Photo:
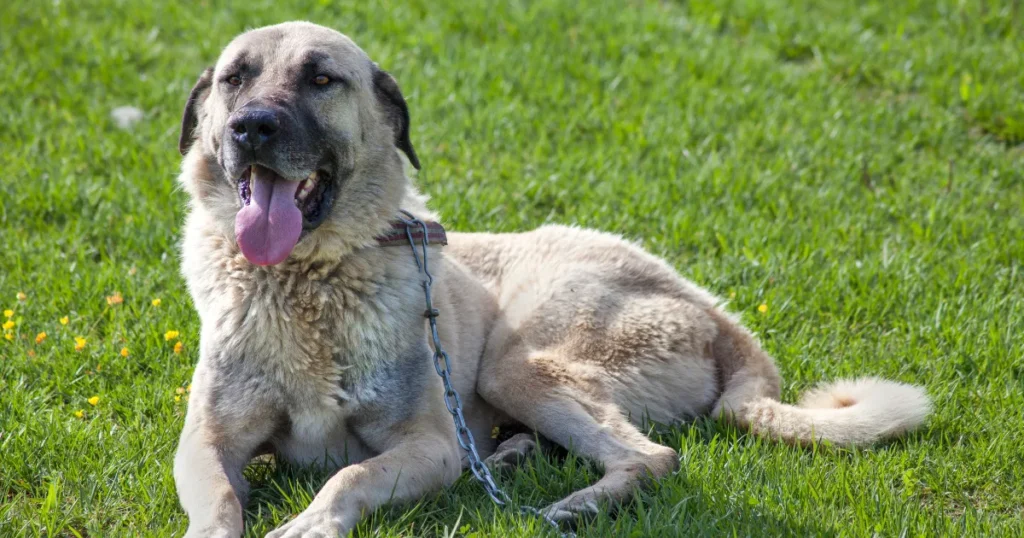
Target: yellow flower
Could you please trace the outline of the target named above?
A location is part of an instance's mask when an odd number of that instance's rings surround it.
[[[188,384],[186,388],[186,392],[191,392],[191,384]]]
[[[767,313],[768,309],[768,308],[767,304],[762,303],[762,304],[758,306],[757,310],[762,314]]]
[[[35,341],[37,345],[41,343],[45,340],[47,336],[47,332],[41,332],[36,335]]]
[[[729,294],[729,298],[732,299],[733,299],[736,297],[736,293],[735,291],[731,291]]]
[[[173,330],[168,330],[164,335],[166,341],[170,341],[179,337],[179,331]]]
[[[75,350],[78,351],[82,351],[86,345],[87,341],[85,338],[81,337],[75,337]]]
[[[156,307],[160,306],[161,302],[161,299],[159,298],[154,298],[151,302],[152,306]]]
[[[6,318],[10,318],[14,315],[14,311],[9,309],[5,309],[3,313]]]
[[[113,295],[106,297],[106,301],[109,306],[114,306],[123,303],[123,297],[119,291],[115,291]]]
[[[60,324],[63,325],[67,325],[69,321],[69,317],[68,316],[64,316],[59,319]]]
[[[13,333],[8,333],[10,332],[6,333],[5,333],[4,337],[8,340],[13,340],[14,338],[14,337]]]
[[[14,328],[16,324],[13,320],[9,320],[4,323],[3,324],[2,326],[4,330],[9,330]]]
[[[91,397],[87,400],[90,405],[94,406],[98,405],[100,398],[99,396],[95,396]]]
[[[23,292],[18,292],[16,296],[18,300],[23,302],[27,300],[27,295]]]
[[[84,411],[80,409],[74,412],[74,416],[78,418],[83,418],[84,414]]]
[[[123,357],[128,357],[129,355],[129,351],[127,347],[123,347],[120,351],[120,355]]]
[[[183,387],[177,387],[175,391],[178,395],[184,394],[186,391],[187,390]]]
[[[182,353],[183,349],[183,344],[180,340],[174,345],[173,352],[177,354],[178,354]]]
[[[174,400],[176,403],[181,401],[181,396],[179,395],[175,395],[174,398]]]

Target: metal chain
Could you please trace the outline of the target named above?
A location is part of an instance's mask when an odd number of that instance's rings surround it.
[[[490,471],[479,456],[472,433],[466,423],[459,394],[454,388],[451,381],[451,367],[448,355],[442,347],[438,334],[436,321],[439,316],[439,311],[433,307],[431,290],[433,282],[433,278],[429,270],[427,257],[429,240],[428,229],[425,223],[405,210],[400,210],[404,217],[399,219],[405,226],[406,235],[418,269],[425,277],[423,284],[426,308],[424,316],[428,318],[432,342],[434,347],[433,362],[436,371],[443,383],[445,404],[454,421],[457,440],[461,448],[467,452],[471,470],[474,476],[483,486],[491,500],[499,507],[503,507],[512,502],[509,496],[496,484]],[[559,524],[536,508],[531,506],[520,506],[520,512],[540,517],[564,538],[574,537],[575,533],[562,533]],[[422,230],[421,249],[418,253],[413,235],[414,227]]]

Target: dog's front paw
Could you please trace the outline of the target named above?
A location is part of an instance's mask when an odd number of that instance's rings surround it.
[[[223,528],[219,528],[207,526],[199,527],[201,526],[190,525],[183,538],[240,538],[241,534],[241,530]]]
[[[294,519],[266,535],[266,538],[336,538],[347,535],[349,530],[339,518],[325,511],[309,508]]]
[[[571,528],[576,528],[580,523],[591,520],[598,514],[599,510],[597,503],[592,499],[587,496],[581,496],[577,497],[571,497],[551,505],[541,510],[543,516],[562,525],[566,525]]]

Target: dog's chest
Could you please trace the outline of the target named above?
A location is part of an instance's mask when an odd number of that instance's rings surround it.
[[[220,298],[224,306],[215,322],[214,332],[220,342],[218,355],[224,358],[226,368],[240,368],[261,379],[285,422],[274,441],[275,449],[284,457],[298,463],[316,462],[339,465],[362,460],[372,454],[353,432],[352,424],[365,415],[367,408],[378,408],[391,374],[389,365],[407,345],[397,324],[401,317],[393,313],[403,311],[400,298],[369,272],[364,279],[350,273],[341,278],[337,273],[272,275],[261,272],[238,281]],[[210,316],[204,316],[204,325],[210,321]]]
[[[275,451],[278,455],[295,464],[308,464],[315,463],[335,467],[340,467],[367,459],[375,454],[349,429],[350,413],[342,405],[325,403],[309,405],[292,406],[287,412],[289,418],[287,431],[273,441]]]

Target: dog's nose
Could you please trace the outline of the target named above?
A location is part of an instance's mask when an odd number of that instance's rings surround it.
[[[228,125],[232,132],[232,136],[239,144],[250,146],[254,151],[271,141],[276,135],[280,128],[280,121],[277,113],[272,110],[261,108],[249,108],[235,113],[229,121]]]

